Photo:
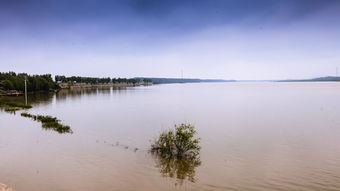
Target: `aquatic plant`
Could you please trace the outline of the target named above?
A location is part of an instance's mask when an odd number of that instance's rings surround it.
[[[32,118],[34,116],[28,113],[24,112],[20,114],[22,115],[20,116]]]
[[[21,103],[15,102],[0,102],[0,109],[5,111],[6,112],[10,113],[15,114],[16,111],[24,109],[29,109],[33,107],[30,105],[26,105]]]
[[[33,107],[31,105],[27,105],[22,103],[14,102],[1,102],[0,104],[3,105],[11,107],[26,109],[29,109]]]
[[[178,126],[175,124],[175,129],[171,129],[160,134],[159,138],[155,140],[151,147],[151,153],[157,154],[161,157],[165,158],[188,159],[197,157],[201,148],[199,145],[200,139],[195,137],[196,133],[195,126],[188,124],[182,124]]]
[[[3,108],[1,107],[0,106],[0,110],[3,110],[8,113],[12,114],[16,114],[16,111],[20,110],[20,108],[13,107],[9,107],[7,106]]]
[[[73,133],[70,127],[71,126],[64,125],[60,123],[60,120],[55,117],[49,116],[38,115],[34,115],[24,112],[20,114],[22,115],[20,116],[24,117],[31,118],[36,121],[38,121],[42,123],[42,127],[45,129],[50,129],[58,132],[59,133]]]

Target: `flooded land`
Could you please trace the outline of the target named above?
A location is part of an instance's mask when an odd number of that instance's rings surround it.
[[[65,90],[56,93],[28,95],[28,104],[33,107],[9,112],[0,109],[0,182],[12,187],[17,191],[36,191],[40,190],[57,191],[111,191],[116,190],[132,191],[139,190],[143,191],[202,190],[218,191],[222,190],[239,191],[335,191],[340,189],[340,83],[332,82],[265,82],[247,83],[230,82],[220,83],[175,84],[118,88],[120,87]],[[180,123],[190,123],[196,127],[201,147],[199,158],[191,160],[176,160],[157,157],[149,152],[151,143],[162,132]],[[44,127],[40,122],[33,120],[34,116],[48,116],[72,129],[72,133]],[[0,97],[1,101],[8,103],[25,103],[24,96]],[[27,117],[20,116],[22,112],[27,112]]]

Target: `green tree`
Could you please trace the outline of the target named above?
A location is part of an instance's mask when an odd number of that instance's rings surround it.
[[[199,154],[201,148],[199,145],[200,139],[195,137],[196,133],[195,126],[188,124],[182,124],[178,126],[175,126],[174,130],[171,129],[160,134],[159,138],[151,145],[151,152],[159,155],[165,158],[174,158],[181,159],[196,158]]]
[[[2,85],[4,89],[13,90],[14,88],[14,87],[13,83],[9,80],[4,80],[2,83]]]

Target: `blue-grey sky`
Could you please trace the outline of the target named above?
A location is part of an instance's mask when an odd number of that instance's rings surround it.
[[[336,0],[0,0],[0,72],[9,71],[35,73],[44,73],[87,76],[131,77],[138,76],[161,77],[181,77],[181,69],[185,77],[237,79],[272,79],[307,78],[330,75],[335,75],[335,68],[340,66],[340,1]]]

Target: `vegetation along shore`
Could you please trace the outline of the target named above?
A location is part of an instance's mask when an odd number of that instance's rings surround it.
[[[37,75],[30,75],[26,73],[5,72],[1,73],[0,71],[0,95],[20,95],[24,94],[25,88],[25,78],[27,85],[27,92],[48,91],[56,91],[62,88],[79,88],[102,87],[125,87],[143,85],[151,85],[152,81],[150,79],[142,78],[101,78],[87,77],[73,76],[69,77],[58,75],[56,75],[54,81],[51,74]]]

